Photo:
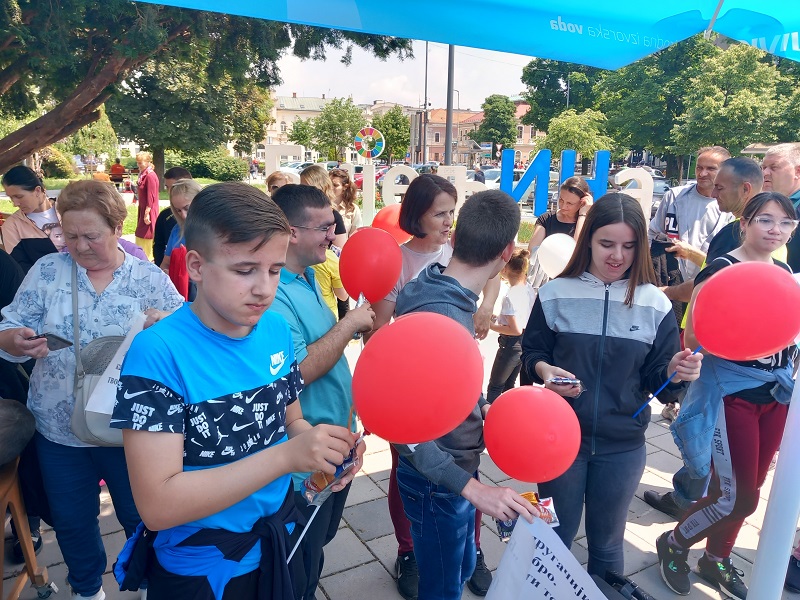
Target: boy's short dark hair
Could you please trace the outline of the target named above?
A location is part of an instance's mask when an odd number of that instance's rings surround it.
[[[486,190],[472,195],[464,204],[458,213],[453,243],[453,257],[467,264],[478,267],[485,265],[498,257],[509,244],[514,241],[519,230],[521,218],[520,206],[509,194],[499,190]]]
[[[300,184],[288,184],[281,187],[272,194],[272,199],[284,213],[290,224],[295,225],[303,225],[307,219],[307,209],[332,208],[328,197],[318,188],[313,186]]]
[[[421,174],[410,183],[402,202],[399,218],[399,225],[402,230],[411,235],[418,238],[424,238],[426,234],[421,230],[420,221],[424,215],[431,207],[436,197],[443,192],[449,194],[457,202],[457,191],[453,184],[446,179],[434,174]]]
[[[164,179],[176,180],[187,179],[192,179],[191,173],[186,169],[182,167],[173,167],[164,172]]]
[[[222,182],[205,187],[195,197],[185,223],[184,232],[187,250],[194,250],[208,259],[212,254],[213,244],[217,241],[222,243],[235,244],[259,241],[255,249],[262,247],[276,234],[290,235],[289,225],[283,213],[265,193],[254,187],[240,182]]]

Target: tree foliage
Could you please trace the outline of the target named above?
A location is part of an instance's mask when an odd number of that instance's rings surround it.
[[[403,112],[402,106],[395,106],[383,114],[375,117],[373,117],[372,126],[379,130],[384,137],[385,143],[385,148],[381,158],[386,159],[391,163],[392,159],[399,157],[404,157],[409,148],[410,142],[410,120]]]
[[[492,155],[497,151],[497,144],[502,144],[504,148],[512,148],[517,141],[516,105],[506,96],[497,94],[487,97],[482,105],[483,119],[479,127],[470,134],[471,138],[477,142],[493,142]]]
[[[358,132],[366,123],[362,110],[352,102],[351,98],[345,99],[334,99],[327,103],[319,115],[313,121],[313,138],[312,147],[323,156],[332,156],[336,159],[343,159],[346,149],[354,144],[355,137]]]
[[[56,146],[60,148],[70,156],[77,155],[84,156],[90,154],[97,156],[104,154],[112,157],[116,156],[117,146],[118,146],[117,135],[103,107],[100,107],[100,118],[96,121],[85,126]]]
[[[333,30],[120,0],[7,0],[0,14],[0,115],[22,116],[41,106],[49,107],[47,112],[0,140],[0,172],[37,149],[64,138],[100,117],[99,107],[106,102],[126,78],[132,79],[148,60],[187,66],[199,57],[206,68],[206,80],[213,86],[230,78],[231,86],[240,89],[248,82],[264,91],[279,81],[277,60],[289,51],[301,58],[323,58],[330,47],[343,50],[342,61],[349,62],[353,46],[364,48],[382,59],[397,54],[402,58],[410,54],[410,42],[397,38]]]
[[[267,94],[248,81],[236,85],[230,76],[223,76],[213,83],[208,78],[209,65],[201,63],[199,57],[190,63],[175,60],[165,61],[148,61],[120,86],[120,90],[108,102],[109,116],[122,137],[159,152],[167,149],[189,154],[201,152],[235,140],[238,150],[249,153],[253,145],[263,139],[265,126],[269,120],[270,101]]]
[[[632,149],[648,149],[658,154],[669,153],[673,144],[672,131],[678,117],[686,111],[686,100],[693,85],[693,77],[702,77],[702,63],[705,58],[717,54],[721,50],[699,35],[681,42],[614,72],[609,72],[598,85],[598,107],[608,118],[608,129],[619,142]]]
[[[313,135],[313,119],[304,119],[298,118],[292,123],[292,127],[288,134],[288,140],[295,144],[308,148],[312,147]]]
[[[615,145],[614,140],[605,134],[606,117],[603,113],[588,108],[579,114],[573,109],[568,109],[550,121],[547,134],[540,146],[551,150],[553,156],[559,156],[564,149],[572,149],[585,157],[591,157],[596,150],[610,149]]]
[[[774,125],[784,107],[783,102],[777,97],[777,84],[782,77],[774,65],[763,62],[765,55],[763,51],[744,44],[735,44],[725,51],[706,58],[701,65],[701,72],[692,78],[686,101],[686,111],[677,118],[672,133],[676,150],[680,153],[690,153],[705,145],[721,145],[736,154],[749,144],[755,142],[770,142],[776,139]]]
[[[570,108],[580,111],[594,107],[596,101],[594,87],[606,71],[597,68],[554,60],[535,58],[523,68],[521,80],[526,86],[525,99],[530,105],[530,109],[523,118],[523,123],[534,126],[543,131],[553,118]],[[567,105],[568,84],[569,86],[569,105]]]

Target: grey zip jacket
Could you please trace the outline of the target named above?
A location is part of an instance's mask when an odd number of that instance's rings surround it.
[[[468,418],[451,432],[433,441],[414,445],[394,445],[399,454],[409,460],[417,471],[435,484],[444,486],[459,495],[480,465],[480,455],[484,448],[482,417],[477,397],[476,404]],[[457,321],[474,335],[473,316],[477,308],[478,295],[461,286],[457,280],[442,274],[444,267],[434,263],[421,272],[418,277],[405,285],[398,296],[395,311],[397,316],[415,312],[431,312],[441,314]],[[457,373],[442,374],[457,377]],[[420,338],[419,343],[424,344],[425,340]]]

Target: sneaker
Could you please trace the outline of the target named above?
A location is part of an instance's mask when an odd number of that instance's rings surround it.
[[[656,547],[659,561],[660,571],[662,578],[668,587],[675,593],[681,595],[688,595],[691,590],[691,584],[689,578],[690,569],[687,562],[688,550],[669,545],[668,538],[671,532],[667,531],[662,534],[656,541]]]
[[[784,587],[787,590],[794,593],[800,593],[800,561],[792,555],[789,560],[789,561],[785,583]]]
[[[698,574],[715,587],[736,598],[743,599],[747,597],[747,588],[741,579],[743,571],[738,569],[733,566],[730,557],[726,558],[721,561],[713,561],[703,554],[698,562]]]
[[[418,566],[413,551],[398,556],[395,566],[398,592],[406,600],[417,600],[418,594],[419,577]]]
[[[675,500],[672,492],[667,492],[661,495],[654,491],[649,490],[644,492],[644,501],[651,506],[679,521],[685,511],[679,507]]]
[[[13,543],[12,552],[13,560],[15,564],[23,564],[25,561],[22,549],[22,545],[19,539],[15,538]],[[43,547],[42,539],[39,530],[31,532],[31,537],[35,554],[38,555]]]
[[[485,563],[482,551],[478,548],[477,552],[475,569],[467,584],[470,591],[474,594],[482,597],[486,595],[492,582],[492,575]]]
[[[665,405],[661,412],[661,416],[666,419],[670,421],[675,421],[679,413],[679,406],[675,403],[669,403]]]

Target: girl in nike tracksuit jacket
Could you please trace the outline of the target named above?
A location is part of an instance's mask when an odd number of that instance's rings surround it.
[[[537,485],[541,496],[552,496],[562,525],[555,530],[568,548],[576,536],[585,504],[585,524],[589,553],[588,572],[603,577],[607,569],[623,573],[623,538],[628,509],[645,467],[645,431],[650,419],[649,406],[634,419],[633,415],[650,393],[658,389],[676,369],[678,377],[658,396],[661,402],[673,401],[677,392],[699,375],[701,357],[680,348],[679,333],[670,302],[656,286],[648,248],[647,223],[639,203],[626,194],[612,193],[600,198],[589,212],[572,257],[562,275],[541,288],[523,336],[523,365],[534,381],[564,396],[576,412],[581,429],[581,446],[574,464],[560,477]],[[578,378],[581,385],[559,385],[550,381],[554,377]]]

